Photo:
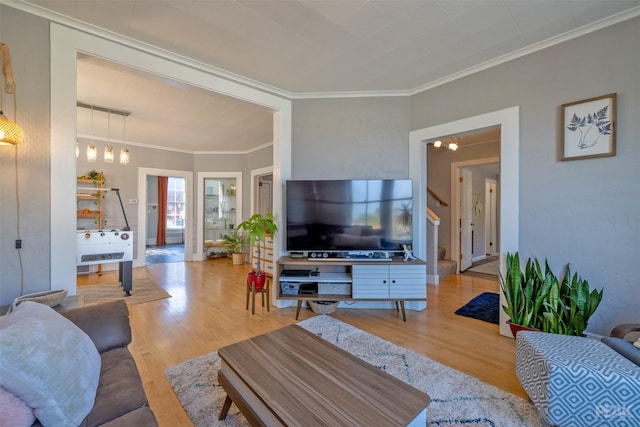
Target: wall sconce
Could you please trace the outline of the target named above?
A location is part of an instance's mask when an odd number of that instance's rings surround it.
[[[2,69],[2,73],[6,78],[6,87],[3,91],[2,85],[2,81],[0,78],[0,145],[16,145],[23,141],[24,137],[24,131],[18,124],[7,119],[2,110],[2,93],[5,89],[8,94],[13,94],[14,104],[14,117],[17,116],[17,110],[15,90],[15,83],[13,80],[12,68],[11,66],[9,49],[7,45],[3,43],[0,43],[0,52],[1,50],[3,64]]]

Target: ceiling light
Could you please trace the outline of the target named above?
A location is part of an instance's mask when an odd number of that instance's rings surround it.
[[[445,147],[452,151],[456,151],[459,147],[460,137],[455,137],[457,138],[452,138],[448,140],[445,140],[445,141],[444,145],[441,140],[437,140],[433,142],[433,146],[436,148],[445,148]]]
[[[0,145],[16,145],[23,141],[24,137],[24,132],[18,124],[7,119],[2,110],[2,94],[3,90],[2,85],[2,81],[0,78]],[[0,43],[0,47],[3,62],[2,73],[6,78],[6,93],[13,94],[14,104],[14,117],[16,114],[17,108],[15,94],[15,83],[13,79],[12,69],[10,61],[9,49],[7,45],[3,43]]]

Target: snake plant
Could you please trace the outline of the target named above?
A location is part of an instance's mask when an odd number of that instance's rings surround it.
[[[519,256],[517,252],[513,254],[508,253],[506,257],[506,272],[504,277],[500,273],[500,286],[507,303],[501,307],[509,317],[512,323],[523,326],[557,334],[582,335],[586,329],[588,320],[592,316],[602,299],[603,291],[589,290],[589,284],[576,273],[572,277],[569,265],[563,279],[559,280],[551,270],[546,259],[545,263],[544,274],[537,259],[528,259],[523,272],[521,268]]]

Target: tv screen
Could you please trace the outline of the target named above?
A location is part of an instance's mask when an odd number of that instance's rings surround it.
[[[286,184],[285,194],[286,200],[286,251],[326,251],[402,251],[402,244],[412,245],[412,180],[288,180]]]

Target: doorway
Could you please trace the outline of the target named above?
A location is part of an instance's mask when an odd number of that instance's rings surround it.
[[[243,208],[243,187],[242,172],[199,172],[197,176],[197,211],[196,218],[197,230],[195,260],[204,260],[212,253],[220,253],[224,248],[220,246],[225,235],[230,234],[242,220]]]
[[[191,261],[193,258],[192,247],[193,237],[193,221],[189,219],[193,218],[193,172],[166,169],[146,168],[140,167],[138,170],[138,218],[139,222],[138,227],[138,240],[134,241],[135,247],[134,267],[142,267],[146,265],[147,239],[149,235],[147,231],[153,226],[149,222],[149,213],[154,210],[152,196],[150,196],[150,191],[153,187],[154,177],[163,176],[179,178],[184,179],[184,208],[181,215],[184,215],[183,227],[177,227],[177,233],[179,233],[182,244],[183,261]]]
[[[256,169],[251,171],[251,214],[259,213],[264,215],[269,212],[273,213],[273,193],[274,187],[273,178],[273,166]]]
[[[146,213],[147,233],[145,237],[145,265],[185,261],[185,227],[188,220],[185,213],[186,190],[185,185],[186,180],[182,177],[170,176],[161,176],[147,175],[147,208]]]
[[[463,272],[472,267],[473,264],[483,260],[489,256],[496,256],[499,252],[499,203],[500,197],[499,174],[500,166],[499,157],[491,157],[451,163],[451,195],[452,199],[451,220],[451,250],[453,259],[460,259],[459,272]]]
[[[500,252],[500,264],[504,266],[504,258],[507,252],[519,251],[519,106],[508,108],[428,127],[410,132],[409,157],[409,174],[414,184],[414,207],[414,234],[416,242],[414,246],[414,254],[428,262],[437,262],[437,254],[427,253],[427,237],[426,198],[427,179],[426,177],[427,141],[442,135],[450,135],[493,126],[500,126],[500,151],[501,201],[499,208],[501,231],[498,237]],[[505,314],[500,312],[500,334],[509,336],[510,332]],[[506,302],[501,294],[501,305]]]

